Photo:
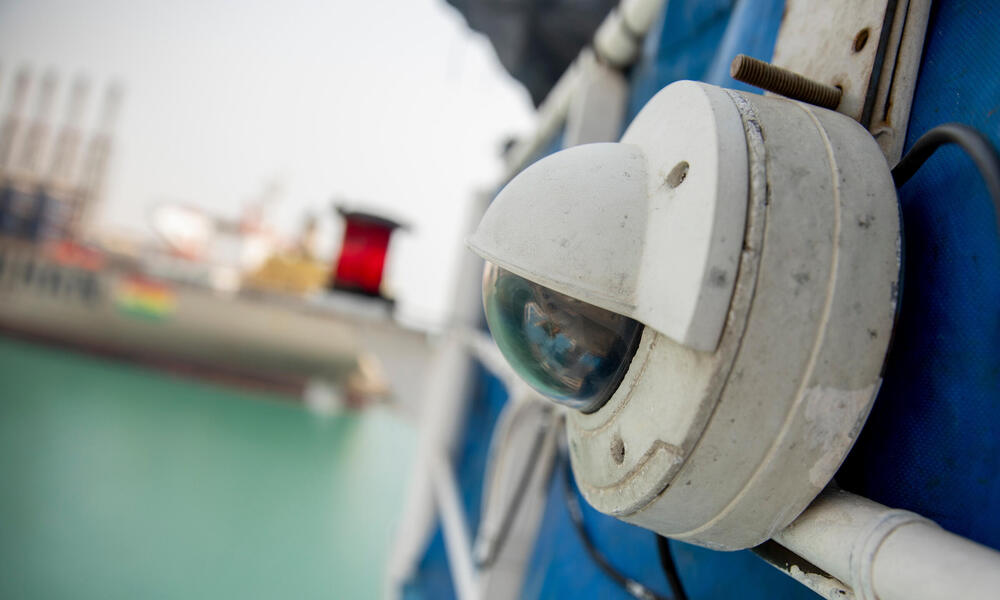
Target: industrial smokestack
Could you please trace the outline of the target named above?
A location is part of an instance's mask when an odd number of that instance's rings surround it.
[[[42,174],[41,170],[42,160],[46,144],[49,138],[51,113],[58,81],[55,72],[50,70],[44,75],[38,95],[33,119],[28,129],[18,155],[15,162],[15,167],[31,176],[40,178]]]
[[[112,145],[112,134],[119,112],[124,89],[119,82],[110,84],[105,93],[97,131],[89,143],[83,159],[82,173],[80,183],[80,193],[70,221],[70,233],[78,238],[83,232],[85,218],[93,211],[94,205],[102,199]]]
[[[14,84],[7,110],[3,122],[0,126],[0,170],[5,174],[9,173],[13,163],[13,156],[15,147],[20,140],[23,128],[23,114],[31,84],[31,75],[28,68],[22,66],[15,77]]]
[[[49,180],[58,187],[65,189],[72,185],[78,162],[82,137],[80,125],[90,88],[89,81],[82,76],[75,78],[66,107],[66,113],[53,150],[53,156],[49,172]]]

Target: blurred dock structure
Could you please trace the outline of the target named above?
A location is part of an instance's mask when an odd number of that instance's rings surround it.
[[[12,76],[0,69],[0,333],[25,337],[227,383],[279,391],[322,410],[341,405],[360,407],[374,400],[389,400],[414,415],[425,372],[428,332],[403,326],[395,320],[392,300],[381,289],[382,266],[388,246],[388,234],[371,248],[354,243],[347,253],[361,263],[363,275],[377,266],[363,293],[334,289],[330,265],[306,253],[284,250],[261,213],[236,220],[213,216],[199,208],[168,205],[153,213],[184,227],[202,225],[204,239],[159,230],[162,239],[131,240],[117,247],[94,226],[93,215],[104,198],[114,150],[115,129],[125,92],[120,82],[104,83],[100,103],[88,110],[95,82],[79,74],[66,85],[54,69],[39,73],[22,66]],[[201,250],[213,244],[244,254],[255,249],[270,266],[266,273],[242,263],[247,256],[223,258]],[[197,240],[191,252],[183,242]]]
[[[37,74],[28,67],[20,67],[9,85],[0,77],[0,96],[8,96],[0,128],[0,235],[36,242],[54,239],[84,239],[88,234],[88,220],[103,198],[113,146],[114,130],[125,89],[118,81],[107,84],[98,114],[91,131],[84,126],[91,81],[82,75],[76,76],[64,97],[60,96],[61,79],[55,71],[47,69],[36,84]],[[59,104],[64,106],[58,123],[54,115]],[[29,100],[33,107],[28,115]]]

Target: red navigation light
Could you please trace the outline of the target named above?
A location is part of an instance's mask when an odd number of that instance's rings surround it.
[[[400,223],[372,214],[338,208],[338,212],[344,217],[346,223],[340,255],[330,285],[332,289],[347,291],[373,296],[381,296],[380,290],[390,237],[394,230],[401,227]]]

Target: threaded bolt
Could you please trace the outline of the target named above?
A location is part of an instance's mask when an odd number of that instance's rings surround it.
[[[817,82],[793,72],[743,54],[738,54],[731,64],[730,74],[734,79],[785,97],[834,110],[839,104],[843,91],[837,87]]]

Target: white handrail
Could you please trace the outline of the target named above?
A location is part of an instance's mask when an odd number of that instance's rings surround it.
[[[598,62],[622,69],[632,64],[639,56],[642,40],[662,13],[667,0],[623,0],[601,23],[595,33],[592,49],[584,49],[562,75],[538,109],[538,124],[532,135],[517,141],[508,153],[506,180],[526,166],[527,162],[541,150],[567,118],[571,103],[593,62]]]
[[[911,512],[891,509],[868,499],[840,490],[827,490],[816,499],[793,523],[774,537],[775,541],[851,587],[858,600],[930,600],[956,598],[967,600],[986,600],[1000,597],[1000,552],[947,531],[925,518]]]
[[[478,572],[473,560],[471,538],[451,464],[443,454],[439,454],[432,461],[430,467],[434,493],[442,525],[446,552],[458,600],[477,600],[481,597]]]

